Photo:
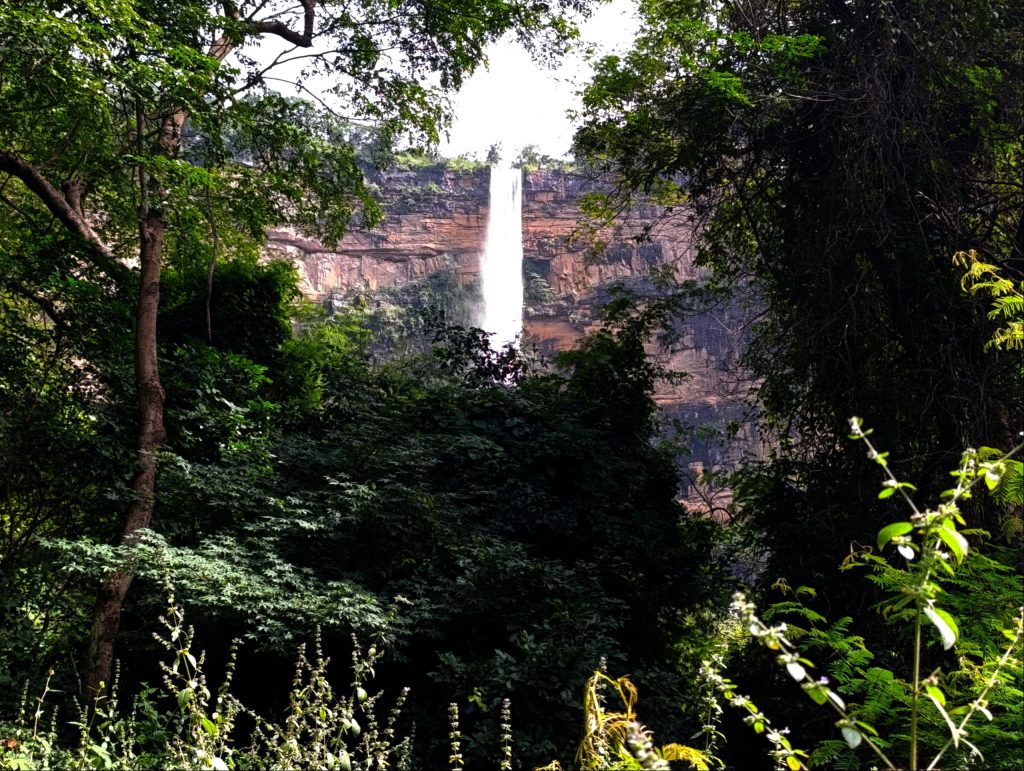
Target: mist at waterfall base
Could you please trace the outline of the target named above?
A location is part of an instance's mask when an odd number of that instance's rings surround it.
[[[522,169],[504,165],[494,165],[490,169],[489,214],[485,246],[481,259],[481,290],[482,300],[478,325],[490,335],[491,348],[498,350],[509,344],[515,345],[522,331],[523,319],[523,293],[522,264],[523,260],[521,203]]]

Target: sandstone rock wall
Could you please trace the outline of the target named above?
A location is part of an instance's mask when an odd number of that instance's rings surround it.
[[[407,283],[424,277],[454,261],[465,280],[470,281],[478,275],[487,222],[488,186],[487,171],[457,174],[440,170],[386,172],[377,175],[374,182],[384,202],[386,213],[384,221],[372,230],[352,229],[334,250],[287,230],[273,230],[268,235],[267,251],[272,255],[289,259],[298,267],[303,293],[321,300],[334,292],[357,288],[376,289],[386,285]]]
[[[657,209],[632,211],[614,227],[596,234],[603,246],[595,250],[592,239],[579,237],[580,197],[595,190],[595,184],[582,176],[554,171],[527,171],[523,187],[523,241],[526,288],[525,335],[547,353],[566,348],[595,327],[595,309],[612,281],[645,282],[653,269],[670,263],[680,278],[696,278],[692,227],[683,216],[664,220],[651,231],[649,239],[638,238],[656,215]],[[381,172],[373,178],[385,207],[386,217],[374,230],[352,230],[333,251],[292,232],[280,230],[269,233],[268,253],[292,260],[300,272],[303,292],[321,300],[334,293],[404,284],[421,279],[440,269],[454,267],[461,283],[476,281],[487,228],[489,171],[462,172],[430,167],[422,170]],[[722,445],[699,437],[689,441],[693,455],[687,469],[695,477],[701,470],[731,465],[739,453],[754,449],[755,431],[744,404],[750,385],[737,365],[744,338],[745,320],[737,307],[725,306],[679,322],[676,342],[669,351],[652,344],[651,355],[673,369],[690,373],[685,382],[660,385],[656,397],[666,415],[692,425],[736,423],[741,441]],[[696,486],[689,493],[697,498]]]

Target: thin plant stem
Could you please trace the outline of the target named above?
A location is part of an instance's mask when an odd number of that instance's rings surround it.
[[[754,636],[760,643],[773,650],[779,650],[786,654],[798,654],[798,648],[785,636],[785,625],[778,627],[768,627],[754,612],[753,605],[748,603],[741,593],[734,596],[733,607],[738,609],[744,617],[745,625],[758,628]],[[859,732],[863,741],[872,749],[889,771],[898,771],[897,767],[885,754],[880,747],[863,732]],[[824,700],[845,722],[853,726],[856,722],[851,720],[844,707],[840,706],[841,700],[837,702],[838,696],[829,690],[829,697]],[[818,684],[805,672],[798,682],[802,684]]]
[[[922,535],[921,576],[916,588],[914,630],[913,669],[913,687],[911,695],[911,707],[909,761],[909,771],[918,771],[918,729],[921,688],[920,668],[922,639],[922,617],[929,600],[923,595],[932,572],[928,562],[938,544],[932,542],[933,521],[921,512],[889,467],[883,455],[879,454],[862,428],[859,419],[853,418],[851,424],[855,438],[862,440],[869,449],[869,457],[879,464],[892,487],[896,489],[912,510],[916,518],[924,522],[924,529]],[[974,460],[968,461],[966,454],[951,499],[953,505],[968,495],[972,487],[980,481],[980,475],[972,473],[975,469]],[[932,770],[950,744],[959,741],[960,732],[976,709],[976,700],[954,734],[927,768]],[[1001,457],[1003,461],[1010,459],[1024,448],[1023,442]],[[1001,667],[1016,643],[1016,639],[1000,663]],[[985,691],[991,687],[992,680]]]
[[[933,771],[947,749],[957,742],[974,713],[984,705],[987,695],[997,682],[999,673],[1009,660],[1011,655],[1024,635],[1024,607],[1020,607],[1017,619],[1017,629],[1013,640],[1007,648],[979,697],[970,704],[967,712],[956,729],[956,734],[945,743],[927,767],[925,771]]]
[[[911,696],[910,754],[910,771],[917,771],[918,714],[920,695],[920,670],[921,648],[921,621],[922,613],[919,606],[915,617],[913,673],[913,688]]]

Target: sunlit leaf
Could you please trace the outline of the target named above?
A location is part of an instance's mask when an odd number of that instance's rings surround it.
[[[935,706],[943,718],[949,729],[954,746],[958,746],[960,738],[960,733],[958,729],[952,721],[945,709],[945,697],[941,690],[935,686],[930,685],[925,687],[926,694]]]
[[[946,701],[945,696],[941,689],[933,685],[926,685],[925,689],[929,697],[938,704],[943,707],[945,707]]]
[[[948,546],[955,556],[958,562],[962,561],[969,549],[969,545],[965,537],[956,530],[954,524],[950,521],[946,520],[941,527],[937,529],[937,533],[944,543]]]
[[[877,542],[878,549],[881,549],[895,537],[911,532],[914,526],[909,522],[904,521],[890,524],[885,527],[878,533]],[[886,488],[891,491],[894,488]]]
[[[852,750],[861,744],[863,737],[860,732],[853,728],[845,726],[841,730],[844,739]]]
[[[955,623],[949,614],[936,608],[926,607],[922,609],[926,616],[936,628],[940,635],[942,643],[944,649],[948,650],[953,646],[956,641],[958,635]]]

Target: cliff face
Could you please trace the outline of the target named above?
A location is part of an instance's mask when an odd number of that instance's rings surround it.
[[[526,172],[523,187],[523,237],[525,296],[525,335],[545,352],[565,349],[594,327],[595,306],[607,297],[607,287],[614,281],[645,283],[654,268],[671,264],[679,278],[695,278],[692,229],[681,216],[658,224],[647,240],[638,238],[657,211],[633,211],[613,228],[596,234],[603,247],[595,251],[592,239],[579,237],[580,197],[594,190],[593,183],[579,176],[555,171]],[[269,233],[268,253],[289,259],[298,267],[304,293],[318,299],[357,289],[374,290],[424,279],[439,270],[454,270],[460,283],[469,284],[476,280],[487,229],[489,170],[463,172],[432,168],[411,171],[387,171],[373,178],[387,211],[384,221],[372,231],[353,229],[332,252],[318,243],[283,230]],[[675,329],[677,341],[668,351],[652,345],[651,354],[674,370],[690,373],[684,382],[660,385],[656,398],[667,416],[691,425],[738,423],[740,440],[724,448],[711,439],[689,438],[688,445],[693,454],[687,470],[694,475],[705,469],[731,465],[738,453],[753,448],[754,430],[742,404],[750,387],[737,366],[743,338],[741,315],[735,307],[724,307],[681,321]],[[689,492],[691,498],[699,494],[694,486]]]
[[[334,250],[289,231],[277,230],[269,233],[268,252],[292,260],[300,272],[303,293],[318,299],[357,288],[373,289],[420,280],[443,268],[454,267],[462,283],[475,281],[485,240],[488,214],[489,171],[456,172],[435,168],[412,171],[387,171],[373,179],[385,204],[386,218],[375,230],[353,229]],[[595,253],[592,241],[579,235],[580,197],[594,190],[593,184],[579,176],[555,171],[535,171],[524,174],[523,199],[524,278],[526,282],[526,333],[544,349],[565,349],[592,324],[595,300],[612,281],[648,276],[652,268],[671,263],[681,278],[693,278],[691,230],[678,220],[660,226],[652,242],[637,241],[650,212],[632,212],[617,228],[597,234],[605,246]]]
[[[273,230],[268,235],[267,249],[270,254],[292,260],[299,271],[302,291],[308,296],[322,300],[333,293],[356,288],[378,289],[384,286],[413,282],[454,263],[462,279],[469,282],[477,276],[487,226],[488,172],[452,173],[438,168],[416,171],[395,171],[378,174],[374,182],[384,203],[386,214],[384,221],[373,230],[352,229],[332,252],[317,242],[284,230]]]

